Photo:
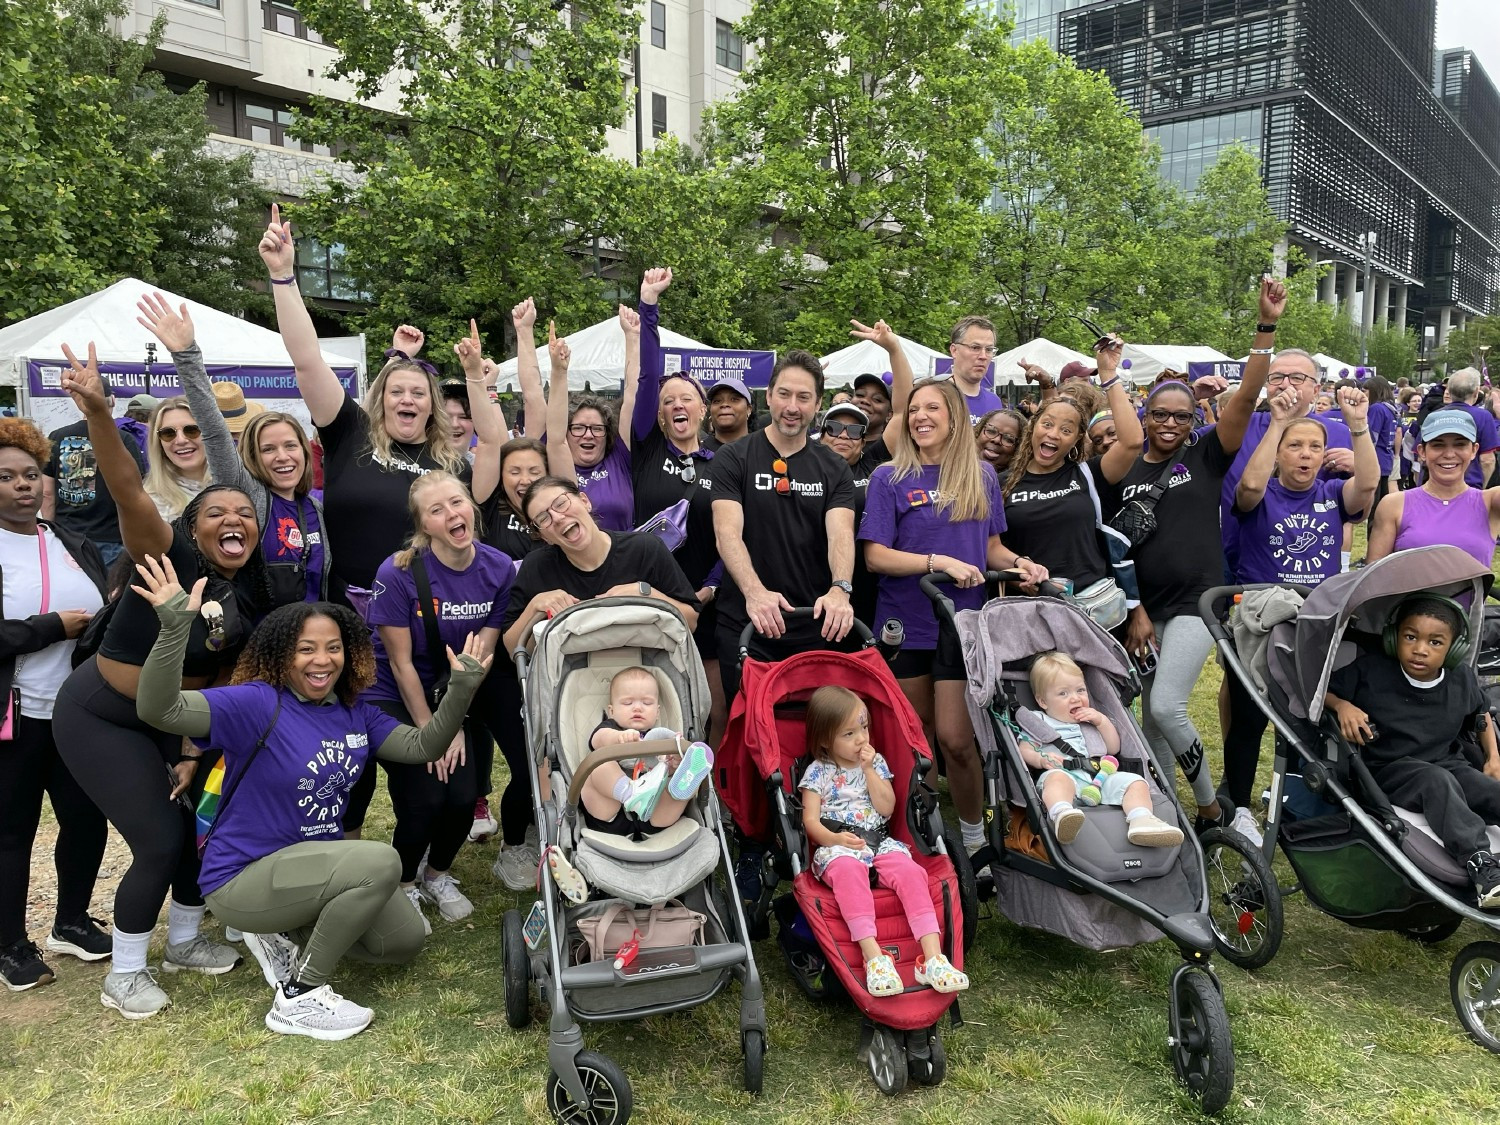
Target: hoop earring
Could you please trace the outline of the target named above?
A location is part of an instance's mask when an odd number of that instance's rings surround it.
[[[1200,439],[1197,430],[1189,431],[1189,434],[1185,442],[1185,446],[1190,448],[1197,445]]]

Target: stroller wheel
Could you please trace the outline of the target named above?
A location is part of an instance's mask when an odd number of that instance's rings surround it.
[[[1219,1112],[1228,1102],[1233,1085],[1234,1067],[1233,1048],[1227,1012],[1221,994],[1211,979],[1201,971],[1185,971],[1175,977],[1175,1020],[1170,1030],[1169,1043],[1175,1073],[1194,1099],[1200,1102],[1203,1113],[1210,1115]]]
[[[1254,969],[1265,965],[1276,955],[1284,935],[1283,905],[1279,888],[1262,853],[1236,833],[1211,828],[1201,836],[1201,845],[1204,853],[1210,916],[1217,951],[1230,962],[1244,969]]]
[[[550,1073],[546,1094],[547,1107],[554,1119],[564,1125],[623,1125],[630,1117],[633,1106],[631,1086],[623,1071],[607,1056],[592,1051],[580,1051],[575,1057],[575,1065],[582,1079],[589,1105],[585,1108],[574,1101],[555,1072]]]
[[[502,927],[502,946],[505,1014],[508,1025],[514,1029],[522,1029],[530,1023],[529,1000],[529,957],[523,935],[521,915],[512,908],[504,913]]]
[[[1450,975],[1450,994],[1459,1018],[1466,1032],[1480,1045],[1491,1052],[1500,1053],[1500,942],[1480,941],[1464,946],[1455,960]]]
[[[961,834],[945,822],[943,832],[945,846],[955,871],[963,917],[962,937],[963,947],[966,952],[972,947],[977,931],[979,908],[979,898],[976,877],[969,854],[963,843]]]
[[[1453,935],[1461,926],[1463,919],[1456,914],[1434,925],[1401,929],[1397,932],[1408,939],[1424,945],[1434,945],[1440,943]]]
[[[744,1068],[744,1087],[748,1093],[758,1096],[762,1093],[765,1044],[764,1033],[756,1028],[745,1032],[742,1045]]]
[[[875,1025],[867,1056],[869,1068],[876,1084],[882,1093],[891,1096],[898,1094],[905,1087],[908,1077],[907,1060],[902,1035],[883,1025]]]
[[[946,1075],[946,1053],[942,1042],[934,1027],[907,1033],[907,1068],[909,1080],[921,1086],[932,1087],[940,1085]]]

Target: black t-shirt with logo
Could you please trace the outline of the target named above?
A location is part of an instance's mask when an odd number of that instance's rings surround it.
[[[334,575],[349,586],[370,590],[380,564],[408,541],[412,530],[407,498],[412,483],[418,477],[441,467],[428,453],[426,443],[391,442],[392,454],[388,462],[377,461],[369,443],[367,414],[352,398],[346,397],[333,421],[317,429],[324,451],[324,501],[325,529],[333,548]],[[471,470],[466,463],[456,475],[467,485]]]
[[[82,421],[51,432],[52,452],[43,472],[55,481],[55,523],[94,542],[121,544],[117,507],[102,474],[98,472],[94,447],[88,435],[88,422]],[[121,439],[138,464],[142,464],[142,452],[130,433],[120,430]]]
[[[713,527],[711,500],[707,482],[712,471],[713,453],[704,447],[691,456],[678,453],[658,427],[634,442],[631,462],[634,490],[634,519],[637,527],[683,499],[689,500],[686,541],[672,554],[695,589],[701,587],[719,557]]]
[[[1099,458],[1082,465],[1071,463],[1049,473],[1025,473],[1016,486],[1007,490],[1004,498],[1006,523],[1005,546],[1043,566],[1055,577],[1070,579],[1078,592],[1112,573],[1101,548],[1095,518],[1095,510],[1083,474],[1089,472],[1097,489],[1103,488]]]
[[[1224,450],[1215,429],[1201,433],[1193,444],[1181,447],[1172,457],[1173,472],[1167,487],[1153,508],[1157,524],[1155,533],[1132,551],[1141,601],[1152,618],[1159,621],[1182,615],[1196,615],[1198,599],[1204,591],[1222,582],[1224,565],[1222,537],[1219,524],[1219,504],[1223,481],[1234,458]],[[1115,487],[1103,496],[1106,518],[1127,501],[1150,491],[1167,467],[1166,462],[1148,462],[1142,454]]]
[[[857,531],[862,521],[869,482],[875,468],[890,461],[891,455],[882,437],[877,437],[865,444],[861,455],[851,467],[855,492],[855,527]],[[865,562],[863,545],[857,543],[852,583],[854,587],[852,602],[856,617],[878,633],[880,627],[874,620],[878,581],[878,577],[869,571]]]
[[[533,550],[540,546],[542,541],[532,535],[525,521],[512,511],[504,497],[504,489],[498,486],[481,508],[483,523],[483,541],[508,555],[518,562]]]
[[[785,459],[790,490],[785,494],[776,492],[773,462],[781,458],[764,431],[757,431],[717,452],[712,462],[713,474],[710,494],[714,501],[733,500],[743,505],[743,540],[756,574],[767,589],[781,593],[792,606],[811,606],[830,589],[832,577],[828,562],[826,514],[834,508],[855,509],[854,479],[846,462],[830,449],[812,441]],[[727,570],[718,597],[721,624],[741,629],[748,619],[743,594]]]
[[[537,594],[560,589],[581,600],[598,597],[616,586],[646,581],[656,590],[670,598],[691,606],[696,603],[696,593],[663,543],[655,535],[633,532],[602,532],[612,540],[611,549],[600,566],[594,571],[581,570],[573,564],[559,546],[543,543],[527,555],[517,573],[503,620],[503,628],[509,630]]]

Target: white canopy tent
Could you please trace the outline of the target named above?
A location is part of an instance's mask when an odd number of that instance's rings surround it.
[[[866,373],[882,375],[890,370],[889,356],[883,348],[871,341],[860,340],[822,358],[826,387],[833,388],[849,386],[858,375]],[[933,359],[946,358],[945,354],[903,337],[898,337],[901,347],[916,378],[925,377],[932,369]]]
[[[1324,380],[1333,381],[1343,378],[1354,378],[1359,364],[1345,361],[1324,353],[1315,353],[1312,357],[1322,370]]]
[[[0,330],[0,385],[15,387],[20,414],[32,417],[46,431],[79,420],[73,402],[57,390],[56,375],[64,361],[62,343],[67,343],[81,359],[92,341],[102,365],[126,364],[140,369],[139,374],[108,373],[116,392],[116,410],[123,412],[127,399],[140,392],[176,394],[177,379],[170,357],[149,331],[138,323],[137,301],[147,292],[160,291],[175,309],[186,303],[211,376],[239,381],[249,397],[267,409],[292,413],[310,427],[310,419],[292,380],[292,363],[279,334],[205,305],[165,292],[135,278],[126,278],[100,291],[57,307]],[[363,365],[325,349],[324,358],[340,374],[363,375]],[[156,347],[156,357],[149,371],[144,370],[148,342]]]
[[[623,382],[625,362],[625,337],[617,317],[612,317],[564,337],[571,351],[568,378],[570,392],[583,391],[586,385],[594,391],[619,390]],[[518,358],[512,357],[499,365],[496,388],[503,391],[519,391]],[[675,348],[704,349],[710,346],[663,327],[659,332],[662,346]],[[544,388],[550,378],[551,360],[546,345],[539,345],[538,362]]]
[[[995,386],[1014,385],[1025,385],[1027,381],[1019,362],[1023,359],[1043,368],[1056,378],[1067,363],[1081,360],[1091,367],[1095,364],[1092,357],[1043,338],[1038,338],[997,355],[993,361],[994,381]]]
[[[1198,345],[1141,344],[1126,343],[1123,348],[1122,359],[1132,362],[1128,373],[1130,380],[1138,384],[1148,383],[1165,369],[1186,373],[1190,363],[1231,361],[1230,357],[1210,347]]]

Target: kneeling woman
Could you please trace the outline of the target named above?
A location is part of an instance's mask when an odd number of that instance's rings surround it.
[[[380,842],[342,840],[341,811],[349,789],[375,758],[416,764],[441,758],[460,730],[466,709],[490,664],[472,633],[459,657],[449,650],[450,688],[431,720],[420,729],[400,723],[357,697],[374,679],[374,657],[368,632],[351,610],[328,603],[298,603],[275,610],[256,631],[237,664],[231,686],[186,692],[180,686],[190,630],[199,613],[205,580],[184,593],[170,559],[149,557],[138,569],[144,582],[132,589],[155,608],[161,630],[141,673],[136,704],[142,722],[223,751],[226,771],[223,794],[204,851],[200,885],[217,917],[240,930],[276,993],[265,1021],[269,1030],[327,1040],[346,1039],[367,1027],[374,1013],[337,995],[327,983],[340,956],[373,963],[405,963],[419,951],[426,935],[422,919],[399,888],[400,862],[393,848]]]

